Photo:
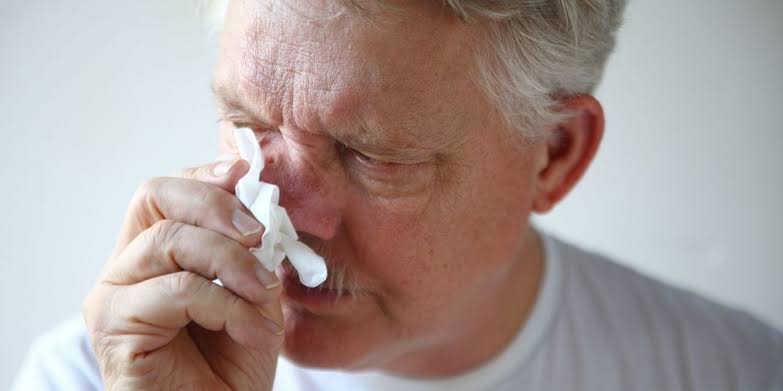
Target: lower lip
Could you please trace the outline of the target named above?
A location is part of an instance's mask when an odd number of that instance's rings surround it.
[[[333,290],[313,288],[308,288],[303,285],[293,277],[286,276],[282,281],[284,297],[308,307],[321,308],[325,308],[337,306],[350,299],[350,294],[339,295],[337,291]]]

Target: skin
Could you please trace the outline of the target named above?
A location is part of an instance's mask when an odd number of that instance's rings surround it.
[[[564,97],[561,104],[575,115],[548,130],[546,137],[530,141],[508,129],[497,111],[473,82],[472,47],[477,31],[433,7],[418,3],[402,7],[395,16],[369,7],[364,17],[348,13],[328,18],[301,15],[314,7],[308,3],[291,1],[291,8],[272,1],[233,1],[228,12],[214,84],[220,116],[220,148],[223,155],[237,157],[231,134],[236,126],[253,128],[268,162],[260,179],[280,186],[281,201],[303,241],[346,270],[357,298],[327,307],[312,308],[284,297],[273,275],[260,270],[247,248],[260,245],[260,231],[238,229],[231,218],[244,209],[232,195],[234,183],[248,170],[246,162],[234,162],[225,174],[213,175],[215,163],[183,171],[178,178],[155,178],[142,185],[130,206],[115,251],[85,303],[85,315],[105,384],[118,388],[174,387],[207,384],[209,389],[268,389],[273,382],[276,356],[281,353],[301,365],[350,369],[374,368],[405,376],[438,377],[453,375],[481,365],[502,350],[521,327],[534,302],[543,271],[541,243],[529,224],[530,213],[548,211],[576,184],[594,155],[603,133],[603,114],[597,101],[587,94]],[[225,289],[208,282],[219,276]]]

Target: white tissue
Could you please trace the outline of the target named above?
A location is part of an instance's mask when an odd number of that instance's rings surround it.
[[[250,164],[250,171],[238,181],[235,190],[237,198],[251,211],[258,221],[262,223],[265,229],[263,234],[261,247],[250,249],[266,269],[273,271],[287,256],[291,264],[297,271],[302,284],[309,287],[316,287],[325,281],[327,277],[327,270],[324,260],[305,244],[298,241],[298,236],[285,209],[279,206],[279,188],[275,185],[259,181],[260,175],[264,167],[264,157],[253,131],[245,128],[234,130],[235,141],[242,159],[247,160]]]

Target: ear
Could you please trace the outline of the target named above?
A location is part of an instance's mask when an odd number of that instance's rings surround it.
[[[604,117],[603,110],[599,102],[592,96],[584,94],[561,98],[560,102],[562,111],[571,115],[564,121],[558,124],[546,137],[543,153],[537,168],[536,183],[536,194],[533,200],[532,210],[539,213],[548,212],[572,189],[585,172],[596,152],[603,136],[604,126]]]

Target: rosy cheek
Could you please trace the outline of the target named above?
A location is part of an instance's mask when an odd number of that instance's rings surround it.
[[[390,296],[407,296],[412,288],[410,284],[418,277],[427,274],[432,255],[432,234],[428,228],[427,217],[423,216],[415,217],[397,214],[375,208],[365,201],[364,203],[355,203],[350,212],[351,218],[346,221],[353,245],[357,253],[357,259],[364,263],[361,268],[370,275],[380,279]]]

